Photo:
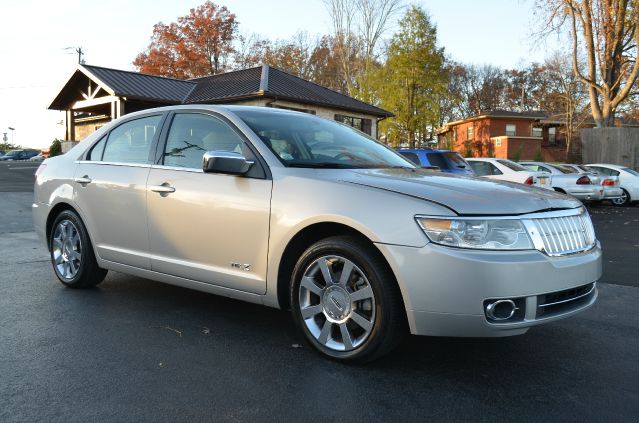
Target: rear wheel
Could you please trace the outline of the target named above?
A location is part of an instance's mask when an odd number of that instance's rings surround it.
[[[364,362],[378,358],[390,351],[398,344],[405,332],[405,315],[400,293],[393,275],[380,253],[371,246],[353,237],[332,237],[315,243],[303,253],[294,269],[290,295],[293,315],[296,323],[308,342],[322,354],[341,361]]]
[[[50,251],[51,261],[56,275],[62,284],[71,288],[85,288],[97,285],[106,277],[107,270],[99,268],[85,227],[78,215],[70,210],[63,210],[56,218],[53,224],[49,238],[50,242]]]
[[[622,187],[622,195],[618,198],[616,198],[610,201],[614,204],[613,205],[621,207],[622,206],[627,206],[630,204],[631,200],[629,193],[624,189]]]

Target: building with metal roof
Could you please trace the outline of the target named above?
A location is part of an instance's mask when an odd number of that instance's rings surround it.
[[[182,80],[83,64],[79,64],[48,108],[66,112],[66,141],[80,141],[103,125],[125,114],[149,108],[179,104],[240,104],[282,108],[310,113],[347,123],[373,136],[377,137],[377,124],[379,120],[392,116],[390,112],[298,77],[267,65],[189,80]]]

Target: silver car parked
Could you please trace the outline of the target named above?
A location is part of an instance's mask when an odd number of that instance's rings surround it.
[[[517,184],[422,171],[390,149],[347,126],[311,115],[277,109],[234,106],[175,106],[130,114],[103,127],[65,155],[45,160],[37,172],[33,213],[36,230],[47,243],[56,277],[67,287],[82,288],[98,285],[111,270],[292,311],[292,317],[310,345],[325,355],[343,361],[369,361],[389,352],[407,331],[420,335],[490,337],[523,334],[531,326],[572,315],[594,304],[597,296],[596,282],[601,274],[601,252],[588,213],[578,201],[556,193]]]

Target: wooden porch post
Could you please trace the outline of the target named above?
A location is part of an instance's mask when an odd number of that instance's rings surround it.
[[[66,110],[66,129],[65,140],[68,141],[75,141],[75,126],[73,110]]]

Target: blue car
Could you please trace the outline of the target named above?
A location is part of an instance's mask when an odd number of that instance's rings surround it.
[[[415,164],[423,168],[437,169],[443,172],[450,173],[468,175],[475,175],[470,166],[459,153],[447,150],[417,149],[398,149],[397,152]]]

